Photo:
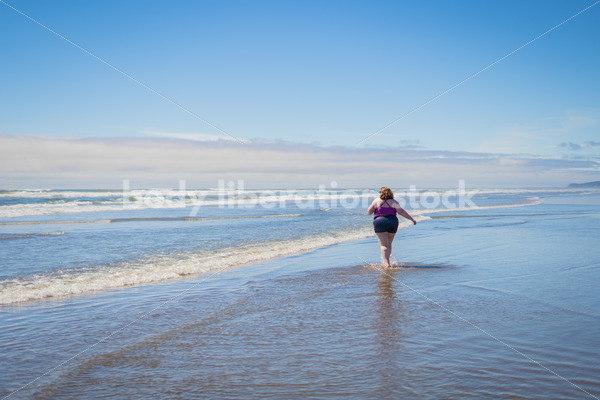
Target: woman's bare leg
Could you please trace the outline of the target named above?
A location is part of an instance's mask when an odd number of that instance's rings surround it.
[[[395,234],[386,232],[381,233],[376,233],[381,249],[382,259],[386,267],[391,267],[390,261],[391,249],[391,244]]]
[[[395,233],[388,233],[388,244],[389,242],[388,249],[389,253],[388,254],[388,262],[389,266],[391,266],[391,262],[390,260],[392,252],[392,243],[395,236]]]
[[[396,233],[388,233],[388,238],[389,244],[388,249],[389,247],[389,254],[391,257],[392,251],[392,243],[394,239]]]

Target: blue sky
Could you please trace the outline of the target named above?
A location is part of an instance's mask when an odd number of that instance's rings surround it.
[[[123,178],[141,185],[177,187],[178,179],[191,179],[191,186],[216,186],[217,177],[247,179],[247,186],[316,186],[336,179],[345,187],[369,185],[369,171],[375,188],[393,179],[392,185],[451,186],[460,178],[475,186],[549,186],[600,179],[600,4],[594,6],[449,92],[383,130],[378,130],[595,3],[591,1],[443,1],[421,2],[393,1],[105,1],[101,2],[1,0],[0,5],[0,80],[0,151],[5,161],[0,167],[0,186],[118,187]],[[5,5],[10,5],[200,117],[192,115]],[[136,151],[132,143],[162,150],[162,165]],[[180,149],[193,149],[198,158],[172,169]],[[286,156],[295,147],[307,152],[306,162],[300,154],[290,170]],[[231,137],[250,144],[246,160]],[[208,165],[216,141],[223,157]],[[74,156],[76,149],[95,155],[87,159]],[[273,156],[267,163],[261,154]],[[200,174],[208,168],[213,174]]]

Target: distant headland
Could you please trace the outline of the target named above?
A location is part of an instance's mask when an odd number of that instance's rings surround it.
[[[568,185],[568,188],[600,188],[600,181],[593,181],[595,182],[579,183],[572,183]]]

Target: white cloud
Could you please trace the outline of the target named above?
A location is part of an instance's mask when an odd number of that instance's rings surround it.
[[[281,188],[302,187],[314,188],[335,180],[342,187],[366,187],[386,185],[405,188],[412,183],[420,187],[454,187],[459,179],[465,179],[468,185],[481,187],[502,186],[562,186],[575,181],[598,180],[600,164],[594,161],[519,157],[505,154],[416,150],[399,148],[362,148],[332,147],[284,142],[255,142],[244,144],[228,140],[199,141],[159,138],[83,138],[16,135],[0,135],[0,186],[5,188],[26,187],[94,188],[119,187],[125,179],[131,182],[132,187],[175,187],[180,179],[185,179],[190,187],[215,187],[219,179],[233,180],[244,179],[247,187]]]
[[[217,134],[190,133],[188,132],[165,132],[149,130],[145,130],[140,132],[141,133],[148,136],[155,137],[175,139],[189,140],[194,141],[217,141],[222,140],[237,141],[233,138],[222,134],[217,135]]]

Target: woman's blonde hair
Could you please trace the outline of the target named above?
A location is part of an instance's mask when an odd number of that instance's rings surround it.
[[[382,187],[380,191],[380,199],[385,200],[389,199],[393,199],[393,194],[392,190],[388,187]]]

